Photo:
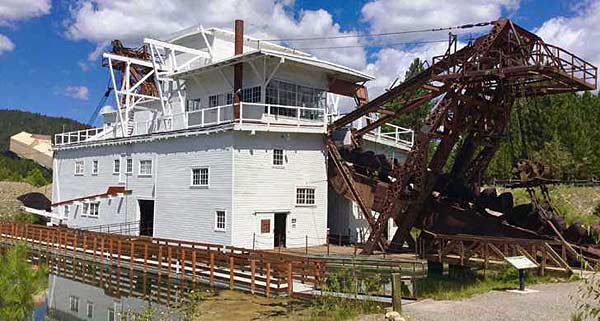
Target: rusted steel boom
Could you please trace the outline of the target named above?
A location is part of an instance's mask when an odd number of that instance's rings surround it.
[[[417,142],[409,154],[405,165],[391,173],[392,180],[386,193],[384,209],[374,221],[368,212],[371,235],[362,253],[371,253],[380,241],[386,221],[391,217],[397,222],[398,228],[391,246],[401,246],[420,217],[427,212],[427,204],[452,150],[463,138],[456,160],[448,174],[460,179],[472,187],[478,186],[481,176],[500,145],[500,141],[506,132],[513,103],[516,98],[597,89],[597,68],[589,63],[569,52],[543,42],[541,38],[506,19],[501,19],[494,22],[489,33],[476,39],[473,43],[453,52],[454,43],[450,44],[448,51],[442,56],[434,57],[430,67],[372,100],[361,105],[329,126],[329,141],[334,132],[369,114],[379,114],[378,120],[369,123],[364,127],[351,131],[352,141],[359,143],[363,135],[421,106],[435,97],[442,97],[427,119],[426,124],[417,135]],[[428,163],[424,153],[434,138],[437,142],[435,151]],[[329,156],[336,159],[338,164],[344,164],[334,152]],[[350,171],[341,171],[339,175],[352,175]]]

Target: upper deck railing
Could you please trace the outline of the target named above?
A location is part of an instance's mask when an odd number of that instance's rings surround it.
[[[207,108],[176,114],[153,121],[143,121],[131,122],[127,125],[131,130],[130,135],[135,136],[186,129],[196,129],[207,128],[227,124],[239,125],[241,129],[255,129],[293,131],[325,132],[327,124],[326,112],[324,108],[319,108],[258,103],[240,102],[239,107],[239,115],[235,115],[235,105],[231,104]],[[118,137],[122,137],[121,130],[113,130],[113,135],[97,136],[103,132],[103,127],[85,130],[62,133],[55,136],[55,146],[61,146],[95,140],[100,140]]]
[[[378,127],[368,133],[364,135],[367,137],[371,137],[380,142],[385,142],[392,143],[399,146],[404,147],[411,148],[414,143],[414,130],[406,128],[392,124],[387,123],[383,126]],[[372,122],[377,119],[371,117],[365,116],[365,120]]]
[[[56,134],[54,142],[55,145],[64,145],[78,143],[86,141],[94,137],[103,132],[104,128],[92,128],[90,129],[80,130]]]

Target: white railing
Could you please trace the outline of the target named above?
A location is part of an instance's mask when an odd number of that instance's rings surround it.
[[[234,105],[232,104],[201,109],[173,115],[155,120],[130,122],[127,128],[131,128],[130,134],[134,136],[185,129],[203,128],[225,124],[254,125],[269,127],[273,126],[293,128],[309,128],[326,130],[327,122],[327,116],[324,108],[318,108],[257,103],[249,103],[241,102],[238,117],[234,117]],[[102,132],[103,128],[95,128],[93,129],[57,134],[55,138],[55,145],[63,145],[83,142]],[[111,138],[116,137],[112,134]]]
[[[105,128],[92,128],[88,129],[68,132],[56,134],[55,137],[54,144],[58,146],[63,145],[77,143],[86,141],[101,133]]]
[[[190,128],[205,127],[218,125],[231,122],[233,119],[233,105],[225,105],[202,109],[197,110],[188,112],[187,117],[187,127]]]
[[[414,130],[406,128],[392,124],[386,123],[385,125],[378,127],[367,134],[373,136],[377,141],[386,140],[393,143],[406,146],[408,147],[412,147],[414,143]],[[377,119],[365,116],[364,119],[373,122]]]
[[[250,103],[242,102],[240,104],[239,117],[234,117],[234,105],[232,104],[202,109],[195,111],[188,112],[188,128],[205,127],[219,125],[225,123],[250,124],[263,124],[268,127],[274,125],[282,125],[299,127],[302,126],[326,126],[325,110],[321,108],[316,108],[258,103]]]

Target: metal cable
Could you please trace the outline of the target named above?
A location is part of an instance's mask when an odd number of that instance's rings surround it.
[[[488,22],[483,22],[467,24],[457,26],[426,29],[409,30],[403,31],[381,33],[365,34],[342,35],[338,36],[305,37],[296,38],[264,39],[258,39],[258,41],[297,41],[320,40],[336,39],[351,38],[356,38],[373,37],[394,35],[416,33],[434,32],[445,31],[460,29],[468,29],[477,27],[481,27],[493,24],[495,22],[491,21]]]

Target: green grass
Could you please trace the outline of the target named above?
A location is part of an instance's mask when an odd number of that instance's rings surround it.
[[[594,214],[594,210],[600,203],[600,187],[578,187],[566,185],[550,185],[549,190],[551,199],[554,205],[565,219],[568,225],[578,221],[584,224],[588,224],[600,221],[600,216]],[[528,194],[525,189],[512,189],[515,206],[518,205],[530,203],[530,199]],[[507,190],[499,188],[499,193]]]
[[[517,270],[510,268],[506,268],[499,271],[488,271],[488,276],[484,277],[481,273],[471,273],[460,276],[453,276],[451,277],[447,275],[431,276],[417,281],[417,291],[419,299],[424,299],[429,298],[437,300],[457,300],[469,298],[475,295],[485,293],[494,290],[500,291],[510,289],[517,289],[519,286]],[[536,276],[533,271],[526,273],[526,285],[569,281],[570,279],[547,276]]]

